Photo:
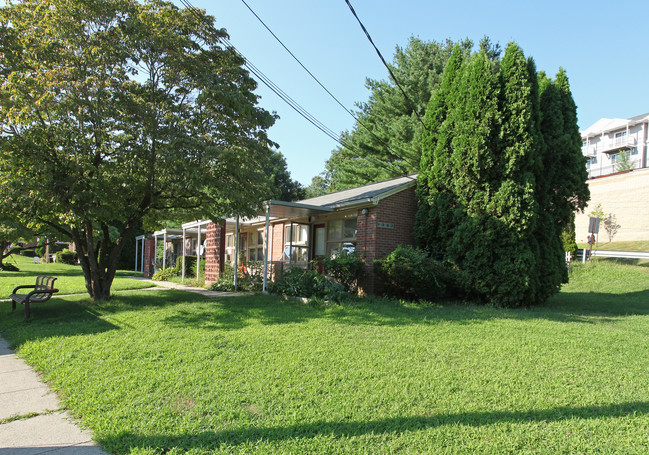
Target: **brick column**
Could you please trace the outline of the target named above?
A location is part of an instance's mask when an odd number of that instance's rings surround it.
[[[376,257],[376,231],[377,211],[376,207],[366,209],[368,214],[363,214],[361,209],[357,214],[357,221],[356,254],[363,258],[365,263],[364,273],[359,281],[358,286],[360,294],[374,294],[375,290],[375,282],[373,270],[373,262]]]
[[[380,284],[373,275],[373,260],[384,258],[399,246],[414,246],[414,226],[417,207],[414,187],[381,200],[377,206],[369,208],[367,214],[363,215],[361,210],[358,211],[357,226],[357,254],[365,258],[365,274],[359,284],[359,291],[364,294],[372,294],[381,293]]]
[[[153,274],[153,264],[155,251],[154,250],[154,245],[155,241],[154,238],[146,238],[144,241],[144,254],[143,275],[146,277],[151,277]]]
[[[205,266],[205,284],[208,285],[218,280],[224,268],[225,248],[226,232],[225,221],[218,224],[212,223],[207,224],[206,241]]]

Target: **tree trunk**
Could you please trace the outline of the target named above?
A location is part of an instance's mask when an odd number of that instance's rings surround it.
[[[83,234],[77,230],[73,230],[72,237],[79,255],[79,260],[84,274],[86,287],[89,296],[94,300],[110,300],[111,294],[111,289],[117,268],[118,263],[124,244],[124,240],[133,230],[132,223],[128,223],[117,239],[114,244],[111,244],[106,234],[97,249],[94,243],[92,225],[87,224]]]

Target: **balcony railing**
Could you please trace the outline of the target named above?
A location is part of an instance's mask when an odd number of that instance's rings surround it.
[[[636,147],[638,138],[629,136],[624,136],[620,137],[612,138],[593,144],[582,146],[582,153],[586,156],[595,156],[599,153],[608,153],[624,149],[630,149]]]
[[[629,169],[624,169],[620,163],[615,164],[609,164],[605,165],[597,164],[593,164],[589,167],[587,167],[588,173],[588,178],[592,178],[599,177],[612,174],[623,171]],[[637,169],[641,168],[641,160],[639,157],[635,158],[635,157],[630,160],[631,169]]]

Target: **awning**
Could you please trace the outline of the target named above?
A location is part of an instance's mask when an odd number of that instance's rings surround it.
[[[284,219],[299,218],[334,212],[333,208],[312,205],[295,202],[291,202],[275,200],[270,200],[265,202],[264,201],[264,206],[269,208],[268,215],[272,218],[280,218]]]

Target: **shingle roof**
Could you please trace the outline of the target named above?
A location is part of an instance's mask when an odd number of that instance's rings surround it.
[[[414,174],[402,177],[336,192],[299,201],[298,202],[302,204],[332,208],[360,203],[366,201],[408,188],[416,183],[417,174]]]

